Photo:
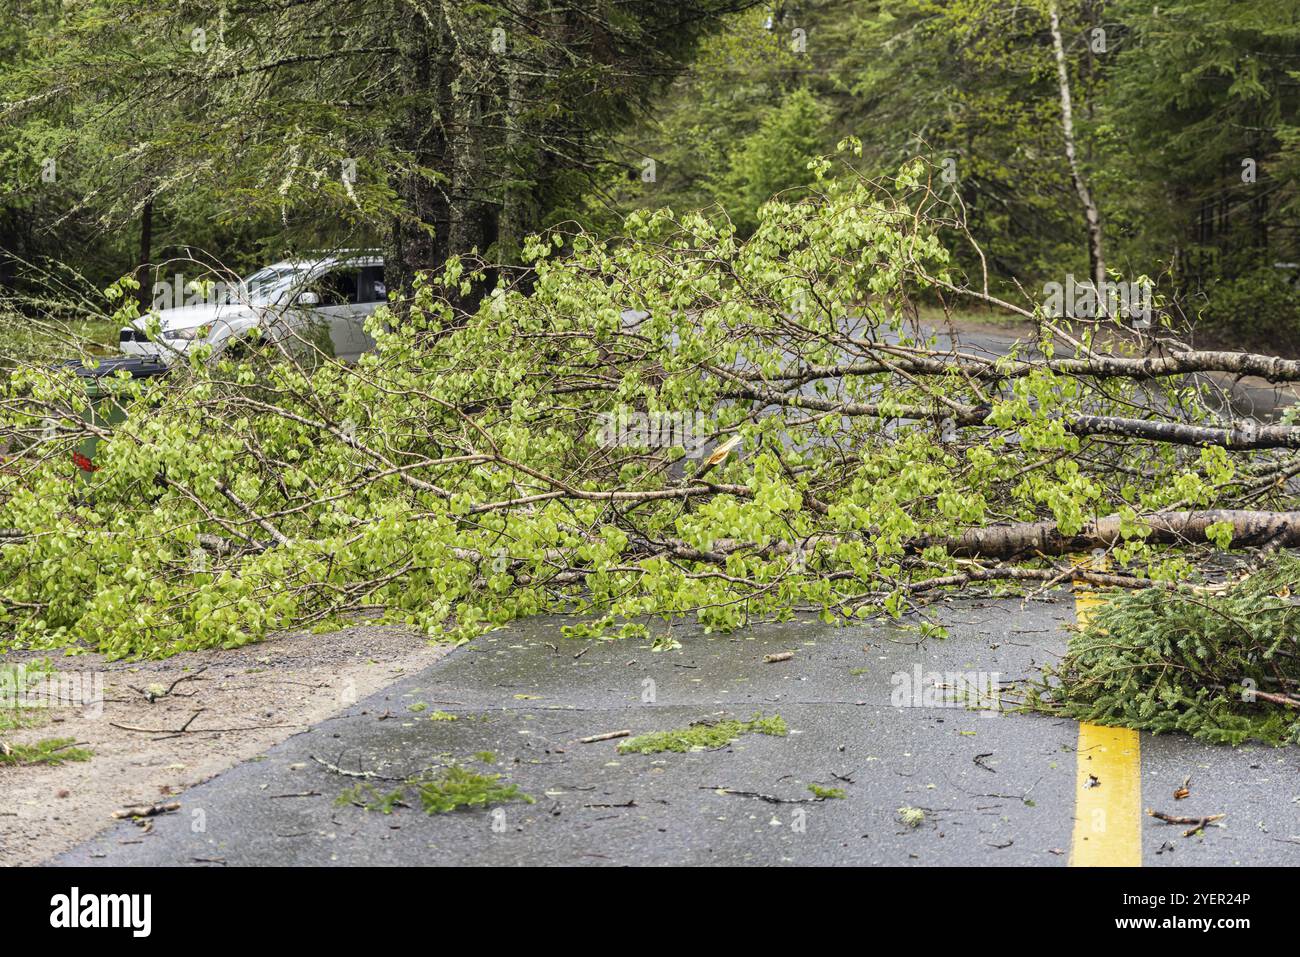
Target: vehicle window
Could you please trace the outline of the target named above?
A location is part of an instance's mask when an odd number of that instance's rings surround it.
[[[358,271],[354,268],[336,270],[326,274],[317,281],[316,286],[320,294],[322,306],[338,306],[358,303]]]
[[[360,269],[360,284],[359,301],[363,303],[382,302],[387,301],[387,290],[384,278],[384,266],[365,266]]]
[[[296,278],[300,278],[299,271],[292,266],[278,267],[274,266],[262,269],[242,281],[242,289],[239,291],[237,301],[246,300],[253,303],[267,303],[276,299]]]

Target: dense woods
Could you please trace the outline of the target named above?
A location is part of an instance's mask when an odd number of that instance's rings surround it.
[[[13,15],[0,20],[0,282],[34,295],[34,277],[75,264],[85,283],[61,276],[63,308],[103,307],[96,291],[140,266],[192,252],[242,271],[292,252],[340,245],[384,248],[394,290],[452,254],[476,251],[494,264],[516,265],[527,233],[568,223],[617,234],[620,216],[640,207],[711,208],[747,234],[769,196],[808,185],[807,161],[852,134],[864,144],[855,168],[870,176],[892,175],[910,157],[924,157],[948,195],[960,202],[981,249],[995,289],[1037,288],[1068,275],[1155,279],[1167,313],[1216,341],[1293,342],[1297,329],[1297,115],[1300,21],[1294,7],[1215,0],[1003,3],[992,0],[827,0],[766,4],[741,0],[559,4],[538,0],[467,5],[389,0],[146,3],[142,0],[4,0]]]

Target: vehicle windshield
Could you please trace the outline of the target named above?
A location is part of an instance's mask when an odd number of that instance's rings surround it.
[[[264,268],[242,280],[243,294],[249,304],[269,304],[277,301],[294,282],[305,275],[302,270],[290,265],[278,265]]]

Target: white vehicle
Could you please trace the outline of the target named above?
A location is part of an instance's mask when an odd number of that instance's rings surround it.
[[[238,283],[235,287],[204,299],[191,292],[192,302],[154,310],[123,328],[119,335],[120,350],[124,355],[150,357],[171,364],[202,344],[211,346],[214,357],[239,343],[250,341],[254,329],[262,342],[280,342],[291,348],[317,347],[343,361],[354,361],[375,344],[364,328],[365,319],[387,300],[383,261],[375,255],[345,254],[310,260],[285,261],[266,267]],[[164,301],[171,300],[169,287],[159,287],[165,294]],[[154,339],[147,331],[158,324]]]

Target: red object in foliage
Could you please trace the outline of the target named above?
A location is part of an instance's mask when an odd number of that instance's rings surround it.
[[[97,471],[99,467],[95,465],[90,459],[79,452],[74,452],[72,458],[75,465],[80,469],[87,472],[92,472]]]

